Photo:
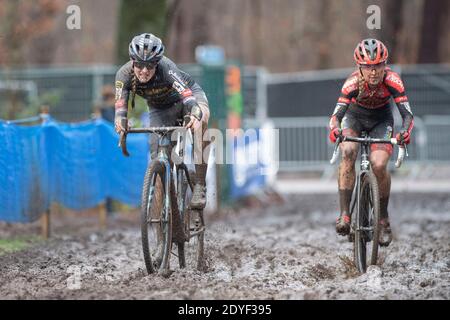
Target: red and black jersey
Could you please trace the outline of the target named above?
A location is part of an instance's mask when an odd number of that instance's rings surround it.
[[[390,69],[386,68],[384,79],[376,88],[371,89],[366,81],[362,86],[362,92],[359,92],[359,81],[360,74],[358,70],[352,73],[345,83],[341,91],[341,94],[337,102],[346,104],[355,103],[362,107],[370,109],[377,109],[386,106],[389,102],[390,97],[393,97],[396,103],[404,102],[408,101],[403,83],[399,75]]]
[[[359,70],[355,71],[348,77],[343,86],[341,92],[338,102],[332,117],[332,122],[338,121],[340,123],[346,112],[350,104],[355,105],[363,110],[372,110],[372,113],[385,111],[390,107],[389,100],[392,97],[398,108],[403,120],[403,129],[408,130],[412,129],[413,116],[405,90],[403,82],[398,74],[389,68],[386,68],[385,74],[382,82],[375,88],[370,88],[367,82],[360,78],[360,74]],[[363,81],[362,86],[359,82]]]

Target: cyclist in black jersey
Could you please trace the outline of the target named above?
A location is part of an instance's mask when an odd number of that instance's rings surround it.
[[[177,126],[177,121],[186,115],[190,115],[190,121],[186,126],[194,131],[194,144],[196,177],[194,190],[190,206],[195,209],[203,209],[206,204],[206,187],[207,155],[202,155],[210,140],[205,137],[209,118],[209,109],[207,97],[202,89],[193,79],[190,75],[180,70],[175,63],[163,55],[165,49],[161,40],[153,34],[145,33],[133,38],[129,46],[129,54],[130,60],[117,71],[115,82],[115,130],[119,133],[127,129],[121,126],[121,122],[123,118],[127,119],[128,105],[130,99],[133,108],[136,94],[147,100],[150,118],[150,126],[154,127],[165,126]],[[158,137],[151,134],[151,158],[156,157]]]

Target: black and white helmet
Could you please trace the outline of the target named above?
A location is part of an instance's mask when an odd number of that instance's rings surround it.
[[[129,53],[130,59],[136,62],[142,62],[146,63],[157,64],[161,59],[164,53],[164,46],[159,38],[149,33],[143,33],[133,38],[129,46]]]

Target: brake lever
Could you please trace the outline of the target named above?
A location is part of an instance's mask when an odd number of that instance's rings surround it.
[[[126,129],[120,133],[119,145],[117,146],[121,147],[122,151],[122,152],[127,158],[130,155],[127,150],[126,141],[128,125],[128,121],[126,118],[122,118],[121,121],[121,126]]]
[[[191,116],[187,114],[185,116],[184,114],[183,121],[183,126],[185,127],[191,120]]]
[[[331,161],[330,159],[330,164],[334,164],[337,160],[339,156],[339,152],[340,148],[339,147],[340,143],[344,140],[344,136],[340,135],[337,138],[335,145],[334,150],[332,157]]]

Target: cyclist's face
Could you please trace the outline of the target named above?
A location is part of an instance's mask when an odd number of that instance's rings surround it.
[[[364,78],[369,84],[370,85],[374,86],[379,84],[382,80],[384,75],[385,67],[385,63],[380,63],[382,64],[372,65],[362,65],[361,64],[360,69]]]
[[[135,74],[139,81],[139,82],[143,83],[147,83],[153,77],[155,73],[156,67],[155,65],[143,64],[134,62],[133,66],[134,74]]]

